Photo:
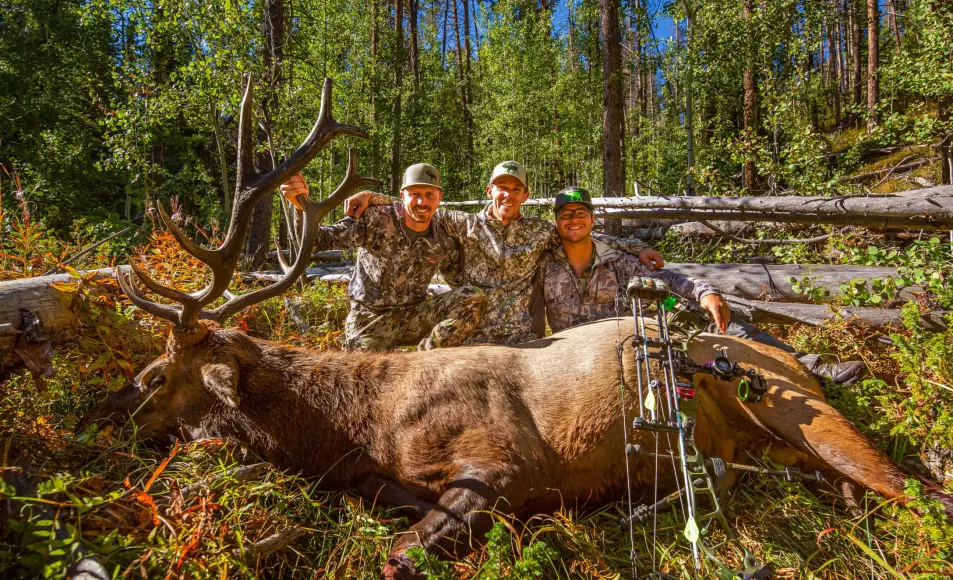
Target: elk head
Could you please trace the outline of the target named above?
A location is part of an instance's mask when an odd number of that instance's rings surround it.
[[[98,407],[81,420],[78,429],[93,422],[108,420],[122,424],[133,414],[143,439],[177,434],[198,424],[198,417],[216,408],[234,408],[238,406],[237,387],[240,374],[234,351],[238,342],[251,343],[246,337],[236,341],[237,332],[222,330],[219,326],[229,317],[246,307],[284,292],[299,279],[309,262],[322,219],[357,188],[378,185],[380,181],[360,176],[357,170],[355,153],[349,149],[346,177],[332,195],[319,202],[305,199],[299,216],[301,248],[291,266],[278,253],[283,275],[277,282],[241,295],[233,295],[228,289],[243,248],[254,206],[265,196],[274,193],[279,185],[301,170],[334,138],[344,135],[368,137],[362,129],[336,122],[331,115],[331,80],[324,80],[319,118],[304,142],[282,163],[267,173],[259,173],[254,166],[252,106],[253,98],[253,79],[249,77],[240,110],[236,186],[233,208],[225,240],[215,249],[204,248],[192,241],[170,217],[161,203],[157,204],[161,219],[182,247],[209,267],[212,274],[211,282],[203,289],[190,293],[163,286],[154,280],[129,257],[130,270],[116,269],[116,277],[125,294],[142,310],[173,322],[174,326],[168,340],[166,353],[139,373],[133,383],[112,394]],[[145,298],[139,283],[151,292],[176,304],[161,303]],[[223,304],[211,309],[204,308],[223,296],[227,299]]]

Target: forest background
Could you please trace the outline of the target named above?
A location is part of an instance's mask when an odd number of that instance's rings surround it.
[[[806,195],[863,190],[841,178],[857,168],[864,146],[918,144],[930,146],[929,157],[949,159],[953,126],[953,51],[949,38],[953,9],[942,0],[623,0],[552,2],[449,0],[351,3],[339,0],[220,2],[120,0],[3,0],[0,9],[0,163],[33,212],[33,218],[64,237],[85,229],[116,230],[154,201],[175,198],[177,207],[203,224],[220,223],[229,210],[233,187],[236,116],[245,74],[256,77],[261,167],[266,169],[302,141],[317,114],[323,77],[334,78],[337,117],[370,130],[371,140],[357,144],[362,169],[394,192],[404,166],[423,160],[441,169],[449,199],[480,198],[491,167],[510,158],[529,167],[532,194],[546,197],[571,183],[608,196],[641,194],[795,193]],[[306,175],[321,193],[329,191],[343,173],[344,144],[336,144],[334,154],[312,164]],[[284,221],[276,201],[260,206],[249,248],[258,255]],[[949,162],[940,162],[936,181],[949,184]],[[1,201],[9,212],[19,205],[9,194]]]
[[[0,472],[11,474],[16,461],[31,466],[32,488],[16,491],[0,479],[0,499],[20,494],[25,506],[56,506],[20,512],[0,539],[0,577],[62,577],[71,559],[92,553],[117,576],[376,577],[404,517],[273,469],[237,478],[237,466],[253,460],[222,440],[189,445],[170,457],[103,433],[71,434],[78,417],[161,353],[165,326],[130,305],[111,281],[96,281],[80,272],[138,254],[162,282],[200,286],[207,273],[144,214],[160,200],[199,238],[220,237],[233,195],[238,104],[247,73],[255,77],[259,167],[266,170],[301,143],[317,116],[323,77],[334,78],[335,117],[369,130],[369,141],[334,142],[305,172],[316,196],[327,195],[344,173],[347,145],[357,147],[362,173],[379,177],[393,194],[404,166],[425,160],[442,170],[448,200],[481,199],[491,167],[509,158],[528,165],[533,196],[544,197],[571,183],[600,195],[724,195],[884,193],[950,182],[953,123],[953,4],[945,0],[573,0],[564,3],[468,0],[258,0],[250,2],[111,0],[0,0],[0,281],[40,275],[113,233],[121,233],[65,267],[73,278],[57,284],[79,319],[78,332],[58,338],[50,379],[31,372],[0,377]],[[919,310],[953,308],[953,250],[946,233],[761,224],[745,235],[755,239],[826,234],[821,242],[745,244],[716,237],[668,237],[653,241],[670,261],[741,262],[753,256],[788,263],[854,264],[898,267],[897,279],[858,279],[829,294],[806,277],[793,285],[811,300],[865,306],[898,305],[897,287],[916,283],[925,293],[906,305],[903,328],[872,329],[840,319],[821,327],[802,325],[769,329],[802,351],[867,362],[868,378],[848,388],[825,385],[828,400],[909,472],[951,486],[953,472],[953,330],[929,332],[920,324]],[[908,484],[921,516],[870,494],[851,509],[831,494],[780,480],[746,476],[726,507],[742,540],[785,578],[947,577],[953,573],[953,530],[936,506],[922,500],[924,483],[912,477]],[[629,567],[629,546],[617,523],[622,504],[584,513],[566,510],[518,529],[507,521],[475,555],[454,562],[425,561],[432,577],[617,577]],[[233,323],[260,337],[336,349],[347,302],[340,285],[317,283],[240,313]],[[675,518],[663,519],[658,542],[644,529],[638,539],[640,566],[657,555],[664,571],[689,576],[691,564]],[[247,256],[262,263],[273,237],[287,238],[284,212],[276,196],[257,207]],[[246,548],[290,529],[288,550],[248,560]]]

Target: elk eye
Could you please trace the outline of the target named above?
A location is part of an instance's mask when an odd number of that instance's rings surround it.
[[[166,379],[164,375],[157,375],[150,380],[148,384],[149,388],[155,388],[163,385]]]

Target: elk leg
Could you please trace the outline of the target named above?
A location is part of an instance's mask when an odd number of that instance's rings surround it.
[[[391,480],[377,476],[370,476],[357,486],[357,490],[362,496],[375,504],[407,509],[414,516],[419,519],[425,517],[431,510],[436,509],[436,505],[432,503],[419,498]]]
[[[460,540],[461,535],[468,538],[483,536],[492,526],[493,518],[489,512],[503,496],[494,487],[486,483],[495,479],[471,473],[450,483],[447,490],[440,498],[437,505],[425,517],[403,534],[389,554],[383,573],[386,580],[398,580],[415,579],[419,576],[407,551],[415,547],[426,549],[437,547],[453,554],[464,545]],[[466,547],[471,549],[472,545],[468,540]]]

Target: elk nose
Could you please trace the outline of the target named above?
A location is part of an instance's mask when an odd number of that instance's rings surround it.
[[[117,427],[121,427],[128,418],[129,412],[137,407],[141,397],[140,390],[130,381],[121,389],[108,395],[104,401],[87,412],[79,421],[74,429],[74,434],[82,433],[87,428],[94,423],[98,424],[113,422]]]

